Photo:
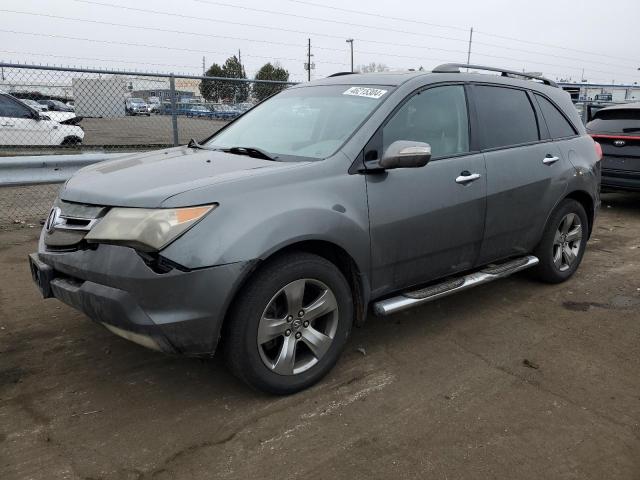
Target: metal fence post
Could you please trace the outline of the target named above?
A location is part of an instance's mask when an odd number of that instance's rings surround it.
[[[172,123],[173,139],[173,145],[178,147],[179,143],[178,131],[177,116],[177,106],[175,84],[175,79],[174,74],[170,74],[170,94]]]

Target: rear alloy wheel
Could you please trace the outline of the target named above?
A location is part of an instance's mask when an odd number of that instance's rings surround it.
[[[233,373],[251,386],[270,393],[285,394],[296,392],[312,385],[322,378],[334,365],[343,349],[349,335],[353,321],[353,303],[350,287],[339,269],[326,259],[315,255],[301,252],[280,257],[268,262],[260,269],[239,294],[227,320],[223,334],[222,342],[228,364]]]
[[[584,207],[574,199],[565,199],[556,209],[549,218],[541,240],[534,253],[539,258],[540,262],[533,272],[542,280],[549,283],[559,283],[565,281],[574,274],[581,262],[587,242],[589,228],[588,219]]]

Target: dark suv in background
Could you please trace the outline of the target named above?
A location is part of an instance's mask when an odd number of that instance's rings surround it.
[[[80,310],[115,333],[153,349],[195,356],[211,356],[219,344],[233,373],[252,386],[274,393],[291,393],[312,385],[330,370],[344,348],[353,325],[363,323],[370,309],[382,317],[532,267],[541,280],[554,283],[570,279],[581,262],[599,204],[599,148],[584,128],[568,94],[547,79],[484,67],[461,66],[498,72],[501,76],[460,72],[461,65],[446,64],[430,72],[338,75],[285,89],[222,128],[203,143],[138,154],[81,169],[62,189],[42,232],[38,252],[29,256],[32,275],[45,297],[55,297]]]
[[[596,112],[591,120],[586,126],[588,132],[602,147],[603,152],[602,169],[602,187],[608,189],[633,190],[640,191],[640,102],[607,107]]]

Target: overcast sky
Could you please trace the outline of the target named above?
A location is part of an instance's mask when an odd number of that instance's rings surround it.
[[[202,56],[208,65],[221,62],[241,49],[243,63],[250,77],[266,61],[277,61],[290,71],[292,80],[300,81],[307,77],[302,66],[306,60],[307,38],[311,38],[315,78],[350,69],[348,38],[354,38],[355,64],[382,63],[393,69],[430,68],[445,62],[466,62],[469,27],[474,28],[471,62],[542,73],[552,78],[580,79],[583,68],[585,78],[594,82],[640,82],[640,31],[638,24],[640,5],[637,0],[606,2],[591,0],[539,0],[535,2],[497,0],[397,1],[390,2],[319,0],[182,0],[178,1],[136,0],[1,0],[0,8],[0,59],[12,61],[198,74],[202,72]],[[64,17],[110,23],[105,24],[51,17]],[[49,16],[26,15],[16,11]]]

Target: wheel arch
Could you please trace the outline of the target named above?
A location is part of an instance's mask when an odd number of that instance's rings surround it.
[[[563,200],[566,199],[572,199],[578,201],[584,208],[587,214],[589,224],[588,237],[591,235],[593,228],[595,217],[595,202],[591,195],[587,192],[583,190],[575,190],[566,195]]]
[[[220,333],[223,339],[229,313],[239,300],[246,285],[264,265],[277,258],[296,252],[304,252],[314,254],[326,259],[336,266],[345,277],[350,287],[353,299],[355,316],[354,321],[355,325],[359,326],[363,324],[366,318],[368,304],[370,296],[370,288],[366,274],[362,272],[354,259],[345,249],[334,243],[326,240],[313,239],[297,241],[281,247],[255,262],[252,268],[248,270],[236,287],[234,292],[224,311]]]

